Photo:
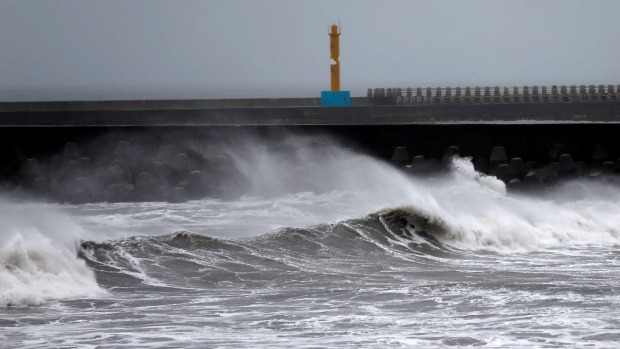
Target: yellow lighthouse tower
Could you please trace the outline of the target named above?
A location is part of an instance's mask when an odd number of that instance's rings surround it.
[[[321,91],[321,106],[350,106],[350,91],[340,91],[340,58],[339,39],[341,32],[339,26],[334,23],[330,28],[329,32],[330,42],[330,67],[331,91]]]

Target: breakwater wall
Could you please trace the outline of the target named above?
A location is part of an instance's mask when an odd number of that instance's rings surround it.
[[[407,125],[477,123],[536,123],[593,122],[620,123],[620,102],[578,103],[536,103],[466,104],[460,103],[400,105],[377,104],[367,98],[352,99],[352,107],[332,107],[288,105],[291,101],[272,101],[276,106],[236,107],[246,104],[246,100],[238,101],[132,101],[58,102],[0,103],[0,127],[125,127],[192,126],[304,126],[373,125]],[[310,99],[303,103],[319,103],[318,99]],[[218,106],[221,102],[227,106]]]
[[[0,103],[0,191],[15,194],[31,192],[54,201],[82,202],[103,201],[182,201],[195,198],[242,195],[247,182],[239,174],[226,156],[226,146],[256,137],[278,148],[277,141],[291,136],[330,135],[345,147],[355,149],[418,171],[432,173],[440,167],[447,153],[458,151],[459,156],[472,156],[479,170],[503,177],[506,181],[523,180],[533,170],[538,181],[550,183],[561,174],[595,176],[599,173],[614,174],[620,169],[620,103],[609,100],[578,100],[567,102],[381,104],[369,97],[353,99],[352,107],[321,107],[319,99],[134,101]],[[406,150],[406,158],[395,156],[396,147]],[[504,156],[492,155],[497,146],[502,146]]]
[[[54,112],[99,111],[159,110],[207,109],[242,108],[270,108],[293,107],[321,107],[321,98],[246,98],[244,99],[192,99],[170,100],[114,100],[92,101],[45,101],[23,102],[0,102],[0,113],[41,112],[47,113]],[[355,97],[351,99],[351,106],[365,106],[371,104],[367,98]]]

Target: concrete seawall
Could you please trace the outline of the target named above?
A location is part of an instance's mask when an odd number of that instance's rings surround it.
[[[371,105],[366,98],[357,98],[351,107],[320,107],[318,99],[231,100],[151,101],[46,102],[28,103],[0,103],[0,127],[67,126],[77,127],[92,126],[108,127],[129,126],[147,127],[156,126],[294,126],[309,125],[320,126],[353,125],[398,125],[484,123],[520,123],[597,122],[620,123],[620,102],[590,103],[451,104],[431,105]]]
[[[44,112],[67,111],[93,111],[116,110],[150,110],[179,109],[202,109],[225,108],[254,108],[303,107],[316,107],[321,106],[320,98],[248,98],[244,99],[198,99],[176,100],[149,100],[71,101],[29,102],[0,102],[0,113],[5,112]],[[368,98],[363,97],[351,98],[352,105],[360,106],[372,104]]]

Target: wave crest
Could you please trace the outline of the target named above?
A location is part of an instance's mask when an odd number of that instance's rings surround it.
[[[89,269],[84,261],[77,257],[74,241],[81,231],[68,217],[48,207],[23,205],[19,206],[0,202],[1,209],[0,218],[0,307],[11,306],[37,305],[47,300],[91,296],[100,296],[106,293],[97,284],[94,272]]]
[[[74,250],[58,246],[48,238],[42,235],[27,237],[17,233],[0,250],[0,306],[38,305],[47,300],[91,296],[100,296],[105,293],[96,282],[94,274],[83,261],[77,258]]]

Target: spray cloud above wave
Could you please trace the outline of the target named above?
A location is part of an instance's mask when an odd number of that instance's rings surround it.
[[[297,150],[292,157],[285,158],[259,147],[247,155],[255,161],[241,161],[246,167],[243,172],[247,175],[254,173],[252,180],[259,190],[289,191],[297,189],[314,190],[338,190],[349,191],[359,196],[360,208],[367,210],[406,207],[429,223],[436,236],[446,243],[462,249],[487,250],[499,252],[522,252],[560,246],[601,245],[614,245],[620,243],[620,218],[620,212],[617,203],[620,199],[620,190],[615,184],[597,181],[577,180],[567,181],[538,195],[507,193],[505,183],[495,177],[476,172],[470,158],[453,157],[444,172],[435,173],[432,177],[418,177],[367,156],[348,151],[327,140],[293,139],[287,148]]]
[[[249,134],[215,144],[194,140],[184,148],[190,157],[200,153],[211,159],[211,154],[219,154],[244,180],[236,186],[242,186],[246,196],[267,198],[274,203],[257,214],[236,218],[243,220],[258,222],[257,216],[266,217],[272,215],[288,226],[304,226],[362,217],[372,212],[405,207],[422,222],[426,222],[435,235],[446,243],[465,249],[481,249],[507,252],[532,250],[563,245],[609,245],[618,243],[615,205],[620,199],[618,187],[612,183],[582,180],[567,181],[542,193],[517,194],[507,192],[505,183],[495,177],[475,171],[470,158],[453,157],[446,168],[429,176],[419,176],[358,152],[328,137],[281,133],[276,137],[262,137]],[[301,192],[310,193],[304,197],[287,195]],[[255,234],[269,232],[257,228]],[[325,210],[315,208],[325,206]]]

